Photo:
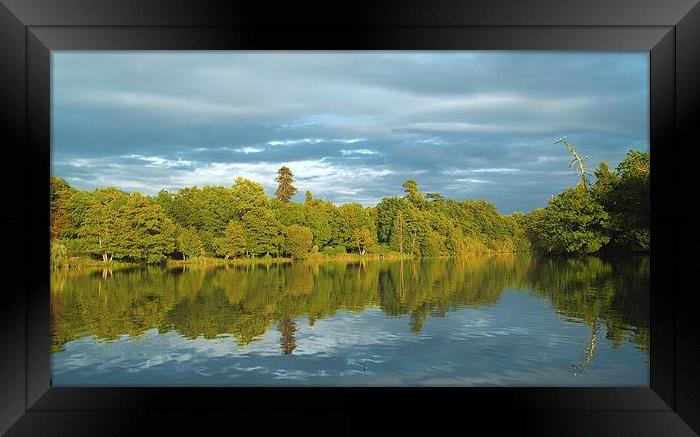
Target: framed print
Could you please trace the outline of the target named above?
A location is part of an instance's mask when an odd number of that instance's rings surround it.
[[[307,427],[353,434],[368,427],[368,414],[407,418],[373,427],[389,431],[435,428],[435,418],[490,417],[493,430],[550,435],[694,435],[698,430],[697,342],[693,339],[691,260],[682,250],[694,246],[696,218],[687,204],[692,195],[700,69],[700,8],[693,2],[630,5],[498,2],[410,4],[382,1],[354,5],[341,15],[310,5],[274,7],[244,2],[87,3],[72,0],[54,3],[5,1],[0,5],[3,118],[9,176],[3,219],[9,240],[3,257],[8,279],[2,318],[1,431],[13,435],[211,432],[234,415],[254,428]]]

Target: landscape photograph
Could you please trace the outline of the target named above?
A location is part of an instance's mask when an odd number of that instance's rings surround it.
[[[51,327],[51,381],[53,386],[562,386],[649,386],[650,228],[649,52],[467,51],[53,51],[51,56],[50,299]]]

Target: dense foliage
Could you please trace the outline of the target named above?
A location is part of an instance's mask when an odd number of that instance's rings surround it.
[[[567,189],[559,195],[552,198],[546,208],[533,211],[530,215],[530,225],[528,231],[536,250],[553,253],[574,253],[583,254],[596,252],[605,244],[609,242],[609,236],[607,235],[608,215],[600,204],[594,201],[582,183],[575,188]]]
[[[591,191],[593,196],[609,214],[609,221],[610,249],[618,251],[648,251],[650,242],[650,161],[648,152],[629,151],[626,157],[617,167],[615,172],[610,171],[609,167],[603,162],[595,172],[597,180]]]
[[[482,200],[458,200],[435,193],[422,194],[415,179],[404,182],[404,196],[383,198],[374,208],[354,203],[339,205],[313,197],[312,192],[306,192],[304,204],[290,201],[295,192],[291,170],[283,166],[278,173],[276,197],[268,197],[261,184],[238,177],[232,186],[187,187],[176,192],[162,191],[153,197],[106,187],[89,192],[77,190],[58,177],[51,177],[51,214],[52,260],[59,263],[71,256],[88,256],[108,262],[118,260],[158,263],[168,259],[185,259],[203,256],[226,258],[263,256],[305,258],[317,252],[329,255],[397,252],[415,257],[460,256],[470,253],[534,251],[559,254],[586,254],[602,251],[646,251],[649,247],[649,152],[630,151],[614,172],[603,162],[595,172],[596,180],[594,184],[579,184],[550,199],[548,206],[523,214],[501,215],[492,203]]]
[[[281,192],[290,193],[289,187],[279,190],[275,198],[268,197],[261,184],[238,177],[231,187],[188,187],[173,193],[162,191],[153,198],[137,193],[127,193],[112,187],[88,192],[73,189],[62,179],[53,176],[52,181],[52,235],[56,246],[65,247],[70,255],[89,255],[105,261],[124,260],[157,263],[169,258],[184,259],[206,256],[226,258],[266,256],[304,258],[315,252],[336,255],[350,252],[359,254],[397,252],[417,256],[458,255],[473,252],[509,252],[529,249],[525,234],[515,218],[501,215],[491,203],[484,201],[446,199],[439,196],[423,196],[414,180],[404,183],[406,196],[383,199],[375,208],[354,203],[339,205],[314,197],[307,191],[304,204],[289,201]],[[289,179],[278,178],[279,185],[288,185]],[[292,174],[287,169],[279,175]]]
[[[547,253],[564,254],[587,254],[600,251],[613,252],[645,252],[649,250],[650,234],[650,166],[649,153],[630,150],[623,161],[618,165],[615,171],[611,171],[607,163],[602,162],[595,172],[596,181],[591,187],[581,183],[574,189],[566,189],[560,194],[551,198],[547,207],[533,210],[525,219],[526,230],[535,250]]]

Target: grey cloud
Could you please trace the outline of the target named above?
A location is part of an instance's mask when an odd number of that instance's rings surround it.
[[[109,185],[150,192],[206,183],[229,185],[234,176],[256,178],[271,191],[276,167],[292,164],[301,191],[308,189],[333,201],[371,203],[387,195],[401,195],[401,181],[414,176],[425,191],[439,191],[455,197],[474,197],[492,199],[501,211],[526,210],[546,204],[548,197],[576,179],[566,171],[566,154],[553,140],[567,134],[595,166],[603,159],[616,166],[629,148],[648,148],[648,53],[506,52],[133,52],[95,53],[59,52],[53,54],[53,172],[81,188]]]

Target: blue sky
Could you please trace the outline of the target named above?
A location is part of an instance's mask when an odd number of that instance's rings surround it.
[[[566,134],[594,168],[603,159],[615,167],[630,148],[648,150],[649,65],[647,52],[232,52],[53,52],[52,172],[81,190],[109,186],[151,194],[196,185],[230,185],[238,175],[262,183],[270,195],[275,191],[275,171],[283,164],[293,169],[301,201],[304,191],[338,203],[357,202],[370,206],[384,197],[402,195],[401,182],[415,178],[424,192],[439,192],[458,199],[475,198],[492,200],[501,212],[526,211],[546,204],[551,195],[577,182],[563,147],[553,141]]]

